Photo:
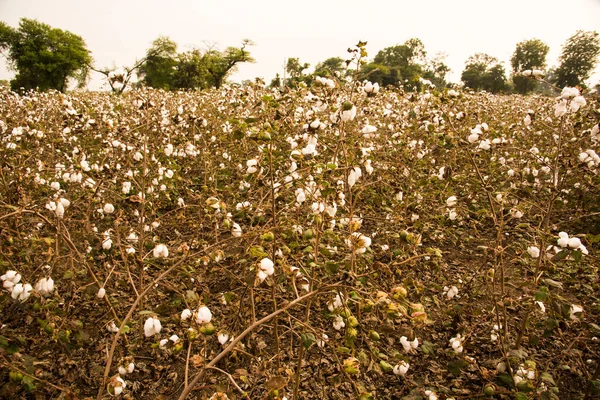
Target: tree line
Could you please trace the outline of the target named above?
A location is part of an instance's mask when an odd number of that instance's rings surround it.
[[[96,68],[90,51],[80,36],[31,19],[23,18],[16,29],[0,21],[0,51],[7,59],[10,67],[18,73],[10,83],[12,90],[31,89],[65,91],[70,80],[74,80],[84,87],[92,71],[104,75],[112,91],[119,94],[133,84],[168,90],[203,89],[222,86],[240,63],[255,62],[249,50],[252,41],[244,40],[239,47],[228,47],[222,51],[215,48],[195,49],[179,52],[177,44],[166,36],[155,39],[144,56],[129,67],[115,68]],[[477,53],[468,58],[461,74],[461,80],[465,87],[475,90],[484,90],[495,93],[504,92],[530,93],[538,88],[538,81],[530,78],[536,71],[536,76],[543,72],[547,81],[559,87],[585,85],[596,65],[600,54],[600,35],[594,31],[578,31],[563,44],[558,66],[548,69],[546,58],[550,47],[539,39],[530,39],[518,43],[510,60],[511,72],[509,78],[503,64],[497,58],[485,53]],[[365,57],[352,69],[349,60],[333,57],[317,64],[313,73],[306,73],[310,65],[295,58],[288,59],[285,65],[285,77],[276,76],[270,86],[296,86],[300,84],[310,85],[318,77],[344,77],[351,74],[383,86],[401,87],[405,90],[421,90],[424,85],[441,89],[450,85],[445,79],[450,69],[445,63],[445,55],[439,54],[429,57],[421,40],[413,38],[403,43],[380,50],[371,61]],[[138,81],[132,84],[132,78],[137,75]]]

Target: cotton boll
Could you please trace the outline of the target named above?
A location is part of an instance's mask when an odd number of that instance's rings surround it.
[[[183,321],[187,320],[192,314],[191,310],[187,309],[186,309],[182,311],[180,318]]]
[[[144,328],[144,332],[146,337],[150,337],[160,332],[160,331],[162,327],[160,321],[155,317],[150,317],[145,321]]]
[[[106,293],[106,291],[104,287],[101,287],[98,291],[96,296],[100,299],[104,298],[104,297]]]
[[[229,336],[228,334],[224,332],[220,332],[217,337],[220,344],[223,345],[229,340]]]
[[[527,248],[527,250],[528,254],[533,258],[538,258],[540,254],[540,250],[538,247],[534,246],[531,246]]]
[[[212,319],[212,314],[208,307],[204,306],[202,306],[197,310],[196,315],[196,322],[199,324],[204,324],[209,323]]]
[[[568,243],[567,243],[569,248],[576,249],[578,249],[581,245],[581,241],[580,239],[576,237],[571,237],[573,238],[569,238]]]
[[[166,258],[169,256],[169,252],[167,246],[163,244],[157,244],[153,250],[153,256],[156,258]]]
[[[54,283],[53,279],[49,277],[50,278],[43,278],[35,285],[35,289],[40,295],[44,296],[49,294],[53,292],[54,288]]]
[[[455,196],[451,196],[447,198],[446,203],[447,207],[454,207],[457,203],[457,197]]]
[[[407,372],[409,368],[409,364],[407,362],[403,361],[402,360],[399,364],[394,367],[393,372],[395,375],[404,376]]]
[[[112,214],[115,210],[114,206],[112,204],[108,203],[104,205],[103,208],[104,213],[108,214]]]

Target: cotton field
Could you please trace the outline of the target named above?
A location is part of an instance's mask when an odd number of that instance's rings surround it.
[[[0,296],[0,398],[18,398],[240,399],[244,398],[295,399],[465,399],[469,398],[540,399],[595,398],[600,392],[600,286],[597,254],[600,240],[599,105],[597,95],[566,87],[554,97],[502,96],[456,90],[410,93],[382,88],[370,82],[322,78],[312,86],[291,90],[267,89],[260,83],[191,92],[131,90],[118,97],[107,93],[0,92],[0,271],[3,287]]]

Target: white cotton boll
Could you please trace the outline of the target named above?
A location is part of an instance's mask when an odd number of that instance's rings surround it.
[[[319,119],[315,119],[317,120],[312,121],[309,126],[313,129],[318,129],[320,127],[321,123]]]
[[[538,247],[534,246],[529,246],[527,249],[528,254],[533,258],[538,258],[540,254],[540,250]]]
[[[306,199],[306,195],[303,189],[302,188],[298,188],[296,191],[296,202],[300,203],[301,205]]]
[[[54,204],[56,204],[55,212],[58,218],[63,218],[65,210],[65,209],[62,203],[60,202]]]
[[[525,126],[530,126],[531,124],[531,118],[529,114],[527,115],[526,116],[523,121],[524,121]]]
[[[353,105],[351,109],[349,110],[345,110],[341,112],[341,120],[345,122],[347,122],[352,120],[356,117],[357,109],[356,111],[356,106]]]
[[[222,345],[223,345],[229,340],[229,336],[228,334],[224,332],[220,332],[217,337],[218,338],[218,342]]]
[[[242,234],[242,230],[239,224],[237,223],[233,223],[232,228],[232,235],[235,237],[240,237]]]
[[[274,271],[274,265],[273,261],[268,258],[263,258],[260,263],[260,269],[265,272],[268,276],[273,275]]]
[[[412,348],[411,344],[407,337],[406,336],[402,336],[400,339],[400,343],[402,346],[405,352],[411,352]]]
[[[168,344],[169,340],[167,339],[161,339],[159,342],[159,346],[161,349],[165,349],[167,344]]]
[[[558,118],[562,117],[563,116],[567,113],[567,107],[566,109],[567,103],[567,101],[563,99],[564,100],[562,100],[556,104],[555,109],[555,117]]]
[[[449,209],[448,212],[448,216],[449,220],[453,221],[456,220],[458,214],[457,213],[455,209]]]
[[[581,306],[577,305],[571,305],[570,310],[570,318],[573,320],[577,320],[578,318],[576,314],[583,313],[583,309]]]
[[[403,361],[400,362],[400,363],[396,365],[393,369],[393,372],[395,375],[404,376],[407,372],[409,368],[409,364],[407,362]]]
[[[192,314],[192,313],[190,309],[186,309],[182,311],[180,318],[183,322],[184,321],[190,318]]]
[[[16,300],[23,292],[24,288],[22,283],[17,283],[19,284],[15,284],[12,288],[11,295],[12,298]]]
[[[457,197],[455,196],[451,196],[447,198],[446,203],[447,207],[454,207],[457,203]]]
[[[155,317],[150,317],[145,321],[144,328],[144,332],[146,337],[150,337],[160,332],[160,331],[162,327],[160,321]]]
[[[448,299],[451,299],[455,297],[458,292],[458,288],[456,286],[452,286],[449,290],[448,288],[447,295],[446,293]]]
[[[197,310],[196,315],[196,322],[199,324],[204,324],[209,323],[212,319],[212,314],[208,307],[206,306],[202,306]]]
[[[469,144],[470,143],[474,143],[479,140],[479,135],[476,133],[471,133],[468,137]]]
[[[570,107],[573,112],[577,112],[580,108],[581,107],[585,106],[587,103],[584,97],[582,96],[578,96],[571,100]]]
[[[112,240],[109,238],[108,238],[104,240],[102,244],[102,248],[105,250],[110,250],[112,246]]]
[[[141,161],[143,159],[143,155],[139,151],[134,154],[133,159],[136,161]]]
[[[561,93],[561,97],[564,99],[567,99],[579,96],[580,93],[578,88],[573,87],[564,87]]]
[[[478,148],[484,150],[489,150],[491,147],[490,141],[487,139],[480,141]]]
[[[174,148],[172,144],[170,143],[166,145],[164,149],[164,152],[166,156],[171,156],[173,153]]]
[[[370,176],[374,171],[374,169],[372,165],[371,164],[372,161],[369,159],[370,160],[366,160],[364,164],[365,170]]]
[[[115,210],[114,206],[110,203],[106,203],[103,207],[103,209],[104,213],[108,214],[112,214]]]
[[[580,239],[576,237],[571,237],[573,238],[569,238],[568,243],[567,243],[570,248],[574,249],[578,249],[581,245],[581,241]]]
[[[104,297],[106,293],[106,291],[104,287],[101,287],[98,291],[96,296],[100,299],[104,298]]]
[[[54,288],[54,283],[53,279],[49,277],[50,278],[43,278],[35,285],[35,289],[40,295],[44,296],[49,294],[53,292]]]
[[[169,337],[169,340],[175,344],[178,343],[180,339],[178,335],[174,334],[173,335]]]
[[[156,258],[166,258],[169,256],[169,252],[167,246],[163,244],[157,244],[153,250],[153,256]]]
[[[345,324],[342,317],[338,315],[337,314],[334,318],[333,325],[334,329],[339,330],[345,327]]]
[[[561,247],[566,247],[568,246],[569,238],[568,234],[565,232],[560,232],[559,234],[559,238],[557,242],[557,244]]]
[[[419,341],[418,338],[414,337],[416,338],[414,340],[410,342],[411,347],[416,350],[417,349],[419,345]]]

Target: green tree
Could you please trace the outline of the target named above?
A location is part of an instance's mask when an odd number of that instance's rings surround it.
[[[301,82],[310,83],[310,78],[303,72],[310,67],[310,63],[301,63],[299,58],[289,58],[286,63],[285,68],[286,72],[289,74],[289,78],[287,78],[285,84],[289,87],[295,87]]]
[[[147,86],[160,89],[168,90],[173,89],[175,69],[178,61],[177,44],[167,37],[160,37],[152,42],[152,46],[147,51],[145,61],[140,67],[138,73],[141,78],[142,83]]]
[[[61,30],[31,19],[21,18],[18,29],[12,28],[3,22],[0,22],[0,49],[8,52],[7,58],[11,67],[18,72],[11,82],[12,89],[16,90],[22,87],[27,90],[37,88],[44,90],[54,89],[64,92],[67,88],[69,78],[75,78],[83,87],[89,74],[89,69],[92,59],[84,41],[81,37],[70,32]]]
[[[515,90],[519,93],[524,94],[531,92],[537,87],[537,81],[520,75],[523,71],[537,69],[544,69],[546,66],[546,57],[549,51],[549,46],[537,38],[520,42],[516,45],[516,49],[511,58],[511,65],[513,72],[512,78]]]
[[[240,48],[233,47],[229,47],[223,52],[211,49],[203,54],[202,61],[208,74],[208,87],[214,87],[218,88],[222,86],[227,76],[236,70],[238,64],[246,62],[255,62],[246,48],[252,44],[251,40],[245,39]]]
[[[426,60],[426,53],[423,43],[417,38],[408,39],[404,44],[388,47],[378,52],[373,61],[373,64],[380,65],[390,68],[390,77],[397,77],[399,82],[409,89],[420,89],[419,78],[423,75],[424,67]],[[394,70],[397,72],[392,72]]]
[[[427,61],[425,69],[423,73],[423,78],[430,80],[438,89],[442,89],[447,86],[446,75],[450,72],[450,68],[444,63],[446,56],[445,54],[438,53],[432,58]]]
[[[144,61],[139,68],[139,74],[143,83],[148,86],[167,90],[190,89],[204,89],[212,87],[220,88],[226,79],[237,67],[241,63],[254,61],[247,49],[252,43],[248,40],[244,40],[241,47],[229,47],[223,51],[212,48],[205,51],[195,49],[181,53],[177,53],[177,44],[166,37],[160,37],[154,41],[148,50]]]
[[[473,89],[477,91],[482,89],[494,93],[507,90],[508,89],[504,67],[499,63],[497,58],[484,53],[476,53],[467,60],[465,67],[461,75],[461,79],[466,87]]]
[[[374,83],[378,83],[380,86],[385,87],[389,85],[394,86],[400,86],[400,74],[398,68],[389,67],[384,65],[373,63],[369,63],[362,67],[360,71],[359,78],[361,80],[368,80]]]
[[[554,82],[558,87],[584,85],[585,81],[589,78],[597,63],[600,52],[600,35],[595,31],[585,31],[579,30],[574,35],[569,38],[563,46],[561,55],[559,58],[559,65],[555,71],[555,78]]]
[[[316,65],[314,74],[318,76],[333,76],[337,74],[342,75],[345,70],[345,60],[339,57],[331,57],[321,62]]]

